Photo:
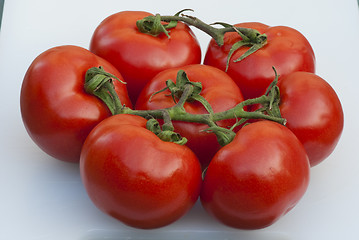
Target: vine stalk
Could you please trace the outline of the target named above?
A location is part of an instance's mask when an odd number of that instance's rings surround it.
[[[236,62],[240,61],[252,54],[263,47],[267,44],[267,36],[261,33],[255,29],[238,27],[230,24],[221,22],[217,22],[213,24],[208,24],[204,22],[196,17],[185,15],[181,13],[192,9],[185,9],[172,16],[162,16],[158,14],[149,16],[137,21],[136,25],[140,32],[151,35],[157,36],[161,33],[166,34],[168,38],[170,38],[169,29],[176,27],[178,21],[183,22],[200,30],[208,34],[216,42],[219,47],[223,46],[224,42],[224,37],[225,33],[231,32],[235,32],[239,34],[242,40],[239,41],[233,45],[227,57],[228,61],[227,62],[226,71],[228,70],[229,60],[234,52],[239,48],[245,46],[251,47],[242,55],[237,59],[233,61]],[[221,25],[222,28],[213,27],[213,25]],[[162,23],[167,21],[167,24]]]
[[[240,103],[234,107],[228,110],[214,113],[210,111],[205,114],[193,114],[189,113],[185,110],[184,105],[188,100],[198,99],[197,95],[200,95],[201,86],[197,85],[193,85],[189,79],[182,80],[178,80],[176,85],[172,88],[181,93],[177,102],[172,107],[156,110],[135,110],[122,105],[117,94],[114,90],[113,84],[108,74],[103,75],[103,69],[100,68],[101,72],[92,68],[87,71],[94,74],[86,74],[85,84],[85,88],[87,92],[96,96],[106,103],[113,115],[118,114],[128,114],[140,116],[145,118],[164,119],[163,131],[174,131],[172,121],[179,121],[205,124],[209,126],[208,131],[216,134],[218,140],[221,145],[225,145],[231,141],[234,135],[229,133],[236,126],[245,122],[250,119],[263,119],[273,121],[285,125],[287,121],[280,116],[280,112],[272,110],[278,108],[279,100],[279,93],[276,83],[278,80],[278,75],[270,86],[266,93],[258,98],[248,99]],[[215,123],[227,119],[240,119],[235,126],[233,126],[229,129],[220,127]],[[263,106],[259,111],[250,112],[245,110],[246,106],[254,105],[259,104]],[[177,75],[177,79],[186,75],[181,69]],[[205,108],[210,104],[202,99],[200,101]],[[100,81],[93,85],[93,81],[97,81],[102,78],[102,82]],[[171,92],[172,95],[176,95],[176,92]],[[172,134],[170,138],[172,139]]]

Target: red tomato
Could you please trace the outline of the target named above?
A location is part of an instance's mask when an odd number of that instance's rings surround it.
[[[239,130],[233,141],[219,150],[208,167],[201,190],[201,201],[206,211],[225,224],[232,227],[243,229],[255,229],[267,227],[272,224],[294,207],[304,194],[309,182],[309,162],[305,151],[302,145],[292,132],[282,125],[268,121],[260,121],[248,125]]]
[[[146,129],[146,120],[139,116],[120,114],[108,118],[95,127],[86,140],[81,153],[80,170],[83,182],[89,196],[97,207],[106,213],[133,227],[146,229],[161,227],[171,223],[183,216],[195,203],[199,196],[201,181],[201,168],[195,155],[188,147],[160,140],[155,134]]]
[[[152,96],[152,94],[166,87],[166,82],[169,78],[175,82],[177,73],[180,69],[185,71],[190,81],[202,83],[202,90],[201,94],[209,103],[212,107],[214,113],[224,111],[232,108],[243,101],[242,93],[231,78],[224,72],[216,68],[209,66],[196,64],[187,66],[180,68],[175,68],[163,71],[154,77],[146,86],[141,93],[138,100],[135,108],[142,110],[150,110],[166,108],[174,106],[175,104],[168,90]],[[208,165],[215,153],[219,150],[220,146],[216,138],[215,134],[202,131],[208,128],[208,125],[204,124],[193,123],[177,121],[172,121],[176,132],[180,133],[182,137],[188,138],[187,146],[196,154],[204,168]],[[185,103],[184,107],[187,112],[194,114],[207,114],[207,111],[198,101]],[[218,122],[218,126],[225,127],[231,126],[236,122],[233,118],[232,120],[225,120]]]
[[[101,121],[111,115],[105,104],[95,97],[86,93],[84,87],[85,73],[89,68],[102,66],[105,71],[109,72],[122,79],[121,75],[111,64],[87,50],[83,48],[74,46],[60,46],[48,50],[38,56],[32,63],[27,71],[23,81],[20,100],[22,118],[25,126],[30,136],[34,141],[43,151],[57,159],[70,162],[78,162],[80,155],[82,145],[91,129]],[[123,104],[131,106],[125,85],[114,80],[115,88]]]
[[[335,148],[340,138],[343,129],[344,119],[342,107],[339,99],[333,88],[323,79],[315,74],[304,72],[295,72],[281,79],[278,84],[281,95],[280,110],[283,118],[287,119],[287,126],[298,138],[304,146],[307,152],[311,165],[314,166],[318,164],[330,155]]]
[[[138,11],[124,11],[112,15],[103,20],[96,29],[93,35],[89,49],[97,55],[106,59],[110,62],[120,71],[127,83],[130,97],[134,104],[140,92],[146,83],[159,72],[169,68],[182,66],[190,64],[200,63],[201,59],[201,52],[199,44],[194,34],[188,26],[183,23],[179,22],[176,27],[169,30],[170,39],[163,33],[155,37],[147,34],[141,33],[136,26],[136,21],[151,15],[150,13]]]
[[[315,57],[312,47],[304,36],[296,30],[291,28],[282,26],[270,27],[260,23],[250,22],[234,25],[240,27],[256,29],[262,34],[266,34],[268,43],[262,48],[257,51],[246,58],[239,62],[233,62],[249,49],[246,47],[242,47],[235,51],[230,60],[229,67],[227,72],[237,84],[240,88],[245,99],[259,97],[274,79],[275,75],[272,67],[274,66],[281,77],[283,77],[295,71],[300,71],[315,72]],[[225,70],[228,54],[233,44],[241,40],[239,33],[231,32],[225,34],[224,41],[224,45],[220,48],[212,39],[209,45],[205,57],[204,64],[210,65]]]

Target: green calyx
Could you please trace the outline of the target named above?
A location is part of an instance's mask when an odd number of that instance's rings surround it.
[[[208,24],[195,17],[182,14],[185,11],[194,11],[190,9],[184,9],[172,16],[162,16],[158,14],[154,16],[149,16],[137,21],[136,23],[137,27],[140,32],[154,36],[157,36],[161,33],[165,33],[169,39],[170,37],[168,29],[176,27],[178,21],[183,22],[200,30],[211,36],[220,47],[224,44],[224,35],[228,32],[235,32],[239,34],[242,39],[234,44],[232,46],[227,56],[226,71],[228,71],[230,60],[235,51],[242,47],[250,47],[247,51],[238,58],[233,61],[237,62],[241,61],[265,46],[267,43],[267,36],[258,32],[258,31],[254,29],[237,27],[228,23],[218,22],[212,24]],[[216,28],[212,25],[219,25],[223,28]]]
[[[261,108],[257,110],[257,112],[261,112],[268,115],[269,116],[277,117],[278,118],[282,118],[279,106],[280,102],[280,91],[278,86],[277,85],[279,76],[277,73],[275,68],[273,66],[273,69],[275,73],[275,78],[271,84],[270,84],[265,93],[265,94],[262,96],[267,98],[266,101],[261,102]],[[286,122],[286,121],[282,122],[285,126]]]
[[[163,125],[161,130],[161,127],[159,123],[156,119],[152,118],[148,120],[146,124],[146,128],[152,132],[156,135],[163,141],[168,142],[172,142],[181,145],[183,145],[187,143],[187,139],[183,137],[178,133],[174,132],[173,129],[166,129],[166,125]]]
[[[228,54],[227,59],[226,67],[225,71],[227,72],[229,67],[230,60],[235,51],[244,46],[248,46],[249,48],[248,50],[237,59],[232,62],[238,62],[244,59],[249,56],[263,47],[267,44],[267,36],[264,34],[260,34],[258,33],[257,37],[253,39],[247,38],[248,37],[243,38],[243,34],[240,34],[243,39],[233,44]]]
[[[224,146],[228,144],[233,140],[236,135],[235,132],[230,129],[224,128],[216,125],[203,130],[204,131],[209,133],[213,133],[216,135],[218,143],[222,146]]]
[[[179,70],[177,74],[176,83],[171,80],[167,80],[166,83],[166,87],[163,89],[153,94],[152,95],[150,99],[151,100],[153,96],[161,92],[168,90],[170,91],[173,100],[177,105],[179,98],[180,100],[182,96],[187,88],[191,87],[191,93],[187,96],[186,97],[185,101],[190,102],[197,101],[201,103],[209,113],[213,114],[213,110],[211,106],[200,94],[202,90],[202,84],[199,82],[191,82],[188,78],[187,74],[182,70]],[[180,102],[180,103],[183,107],[184,102]]]
[[[137,27],[140,32],[148,34],[157,37],[159,34],[164,33],[169,39],[170,37],[169,32],[168,30],[176,27],[178,22],[178,21],[174,20],[170,21],[167,23],[163,23],[159,14],[154,15],[156,16],[149,16],[137,21],[136,24]],[[191,9],[184,9],[175,14],[174,16],[179,16],[181,13]]]
[[[116,77],[116,76],[107,72],[101,67],[94,67],[89,69],[86,73],[85,78],[85,82],[84,87],[86,92],[95,96],[101,99],[107,106],[110,111],[114,115],[120,112],[120,108],[121,104],[120,100],[115,90],[113,82],[114,80],[119,81],[124,84],[127,84]]]
[[[235,27],[234,25],[229,24],[221,22],[217,22],[212,25],[220,25],[224,27],[222,30],[226,32],[231,32],[227,29],[233,29],[233,32],[239,33],[238,34],[243,39],[233,44],[228,54],[227,58],[226,69],[225,71],[227,72],[229,67],[230,59],[234,53],[236,51],[240,48],[245,46],[250,47],[248,50],[237,59],[232,62],[238,62],[244,59],[263,47],[267,44],[267,38],[266,34],[262,34],[258,31],[254,29],[242,28]],[[224,39],[224,34],[223,37]]]

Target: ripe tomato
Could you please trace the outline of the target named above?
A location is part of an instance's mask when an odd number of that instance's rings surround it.
[[[201,169],[195,154],[186,146],[160,140],[155,134],[146,129],[146,120],[139,116],[120,114],[106,119],[98,125],[94,129],[89,135],[84,144],[81,155],[80,166],[81,177],[88,194],[96,206],[104,212],[118,219],[127,225],[138,228],[155,228],[167,225],[178,219],[192,207],[198,198],[201,184]]]
[[[183,23],[179,22],[175,28],[170,29],[170,39],[163,33],[156,36],[141,33],[136,26],[136,21],[151,15],[150,13],[138,11],[124,11],[111,15],[102,21],[93,34],[90,46],[90,50],[97,55],[106,59],[110,62],[120,71],[127,83],[130,97],[134,104],[140,92],[146,83],[159,72],[169,68],[182,66],[190,64],[200,63],[201,59],[201,52],[199,44],[194,34],[188,26]]]
[[[22,118],[27,131],[30,136],[33,140],[43,151],[57,159],[70,162],[78,162],[82,145],[91,129],[101,121],[111,115],[106,105],[95,97],[86,93],[84,89],[85,73],[89,68],[102,66],[106,72],[107,71],[122,79],[121,75],[111,64],[87,50],[80,47],[72,46],[62,46],[49,49],[38,56],[31,64],[24,78],[22,85],[20,101]],[[115,88],[123,104],[131,106],[125,85],[114,80]]]
[[[175,68],[163,71],[154,77],[144,88],[139,97],[135,108],[141,110],[150,110],[166,108],[174,106],[175,104],[168,90],[152,96],[152,94],[166,87],[166,82],[169,78],[175,82],[177,73],[180,69],[185,71],[190,81],[202,83],[202,90],[201,94],[209,103],[212,107],[214,113],[224,111],[232,108],[243,101],[242,93],[231,78],[224,72],[216,68],[209,66],[197,64],[179,68]],[[188,139],[187,146],[196,154],[200,161],[203,168],[207,166],[214,155],[220,147],[216,137],[213,133],[208,133],[202,130],[208,129],[208,125],[204,124],[177,121],[173,121],[173,125],[176,131]],[[187,112],[194,114],[205,114],[209,112],[197,101],[185,103],[184,107]],[[224,120],[217,123],[220,127],[227,127],[233,125],[236,120]]]
[[[247,229],[254,229],[263,228],[272,224],[296,205],[306,191],[309,181],[309,162],[305,151],[301,143],[289,129],[280,124],[268,121],[259,121],[248,125],[239,130],[233,141],[218,151],[207,169],[201,191],[201,201],[206,211],[225,224],[236,228]]]
[[[259,97],[274,79],[275,75],[272,68],[274,65],[281,77],[283,77],[295,71],[300,71],[315,72],[315,58],[313,50],[306,38],[302,34],[296,30],[288,27],[280,26],[271,27],[261,23],[251,22],[234,25],[238,27],[257,29],[262,34],[267,34],[267,44],[262,48],[257,51],[246,58],[239,62],[233,62],[249,49],[246,47],[242,47],[235,51],[230,60],[229,64],[228,73],[240,88],[245,99]],[[228,54],[233,44],[241,40],[240,34],[233,32],[225,33],[224,41],[224,45],[220,48],[213,39],[209,44],[204,60],[204,64],[210,65],[225,70]]]
[[[344,121],[344,117],[342,107],[339,99],[333,88],[322,78],[312,73],[302,72],[295,72],[281,79],[278,84],[280,90],[281,98],[279,107],[283,118],[287,119],[287,126],[298,138],[301,141],[305,148],[312,166],[317,165],[330,155],[335,148],[340,138],[343,129]]]

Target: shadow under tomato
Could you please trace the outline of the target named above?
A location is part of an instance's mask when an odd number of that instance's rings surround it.
[[[255,231],[244,231],[240,230],[222,231],[207,231],[197,230],[199,231],[192,230],[188,231],[185,229],[181,230],[166,231],[156,230],[135,230],[131,231],[127,230],[123,231],[113,231],[97,230],[89,231],[81,240],[125,240],[181,240],[185,239],[192,240],[198,240],[202,239],[211,240],[236,240],[240,239],[253,240],[290,240],[291,238],[284,233],[279,232],[261,231],[263,230]]]

